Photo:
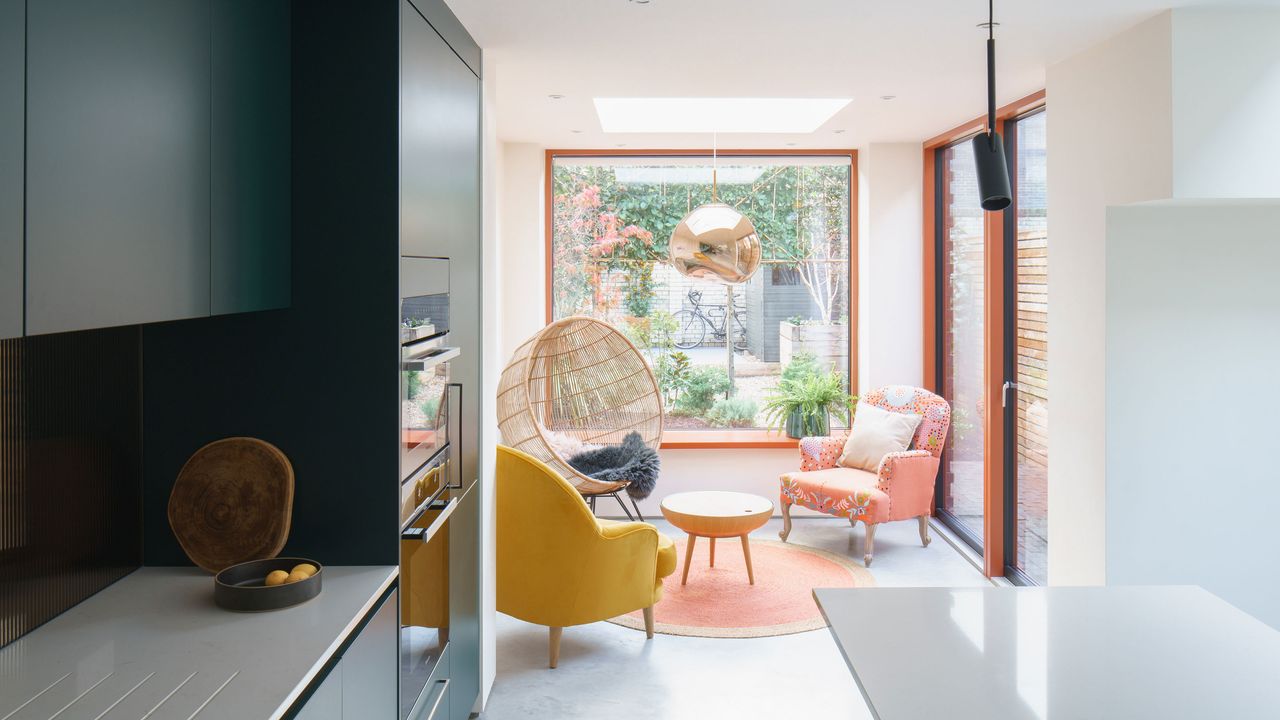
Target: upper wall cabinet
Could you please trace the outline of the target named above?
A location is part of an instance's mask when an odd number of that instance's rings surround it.
[[[216,315],[284,307],[290,305],[291,166],[291,123],[290,0],[215,0],[213,4],[212,60],[211,245],[211,313]]]
[[[23,119],[24,75],[24,0],[0,0],[0,338],[18,337],[23,333]]]
[[[27,47],[27,333],[36,334],[209,315],[210,308],[210,77],[209,4],[193,0],[43,0],[29,4]]]
[[[26,85],[26,333],[36,334],[188,318],[285,306],[289,300],[290,206],[289,0],[43,0],[28,3]]]
[[[480,80],[441,37],[408,0],[402,1],[401,136],[401,252],[406,255],[456,257],[459,242],[477,246],[480,241],[479,174],[480,132]]]

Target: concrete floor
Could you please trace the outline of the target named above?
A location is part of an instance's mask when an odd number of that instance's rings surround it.
[[[825,630],[776,637],[749,639],[715,639],[659,635],[647,642],[642,632],[602,622],[565,629],[558,669],[547,669],[547,630],[499,614],[497,626],[497,678],[483,718],[487,720],[579,718],[617,718],[629,720],[674,720],[720,718],[782,720],[795,717],[810,720],[865,718],[871,717],[831,635]],[[929,548],[921,548],[915,522],[888,523],[877,530],[875,562],[871,569],[879,586],[981,586],[989,582],[935,530]],[[789,541],[847,555],[861,564],[863,527],[851,530],[847,522],[836,518],[796,518]],[[782,522],[775,518],[752,537],[775,539]],[[681,534],[662,519],[653,521],[661,531],[675,537]]]

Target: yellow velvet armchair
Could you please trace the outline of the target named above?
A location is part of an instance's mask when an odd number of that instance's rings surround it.
[[[550,467],[526,453],[499,445],[496,470],[497,536],[497,610],[521,620],[549,627],[550,668],[558,665],[560,638],[564,627],[604,620],[643,608],[647,638],[653,638],[653,606],[662,598],[662,579],[676,571],[675,543],[644,522],[619,522],[596,519],[578,491]]]

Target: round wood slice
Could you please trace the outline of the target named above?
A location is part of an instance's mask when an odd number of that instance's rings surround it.
[[[197,566],[216,573],[229,566],[248,561],[275,557],[281,551],[289,534],[294,490],[294,474],[288,458],[275,446],[259,439],[238,437],[215,441],[198,450],[182,468],[173,487],[168,506],[168,516],[171,528],[184,551]]]

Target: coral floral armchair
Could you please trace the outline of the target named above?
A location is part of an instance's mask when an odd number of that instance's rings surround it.
[[[830,515],[848,518],[852,527],[861,519],[866,528],[864,563],[870,567],[873,558],[875,529],[879,523],[918,518],[921,541],[926,547],[929,543],[928,526],[937,472],[950,421],[950,406],[943,398],[926,390],[907,386],[888,386],[864,394],[861,401],[890,412],[918,414],[921,420],[908,450],[885,455],[875,473],[838,465],[847,435],[805,438],[800,441],[801,469],[781,476],[780,499],[784,522],[780,537],[786,542],[791,530],[790,506],[795,504]]]

